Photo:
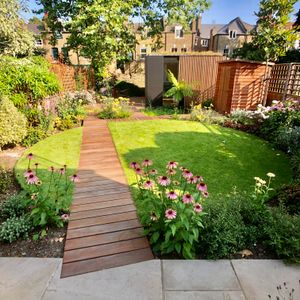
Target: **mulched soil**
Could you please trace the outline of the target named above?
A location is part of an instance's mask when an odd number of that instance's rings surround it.
[[[55,258],[63,257],[63,253],[67,226],[63,228],[59,228],[49,229],[47,236],[37,241],[35,241],[31,238],[27,240],[19,240],[11,244],[7,243],[0,243],[0,256],[5,257],[57,257]]]

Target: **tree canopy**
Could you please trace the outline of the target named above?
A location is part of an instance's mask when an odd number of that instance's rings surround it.
[[[1,0],[0,3],[0,54],[10,55],[17,56],[24,56],[30,54],[33,50],[34,44],[34,40],[33,36],[27,29],[23,21],[19,16],[19,11],[23,8],[22,4],[17,0]]]
[[[133,49],[136,42],[136,38],[133,29],[133,20],[138,17],[143,23],[142,27],[147,27],[149,35],[158,37],[162,29],[162,20],[164,16],[170,22],[178,22],[182,24],[187,24],[194,18],[210,6],[210,0],[129,0],[125,1],[121,0],[75,0],[71,1],[57,0],[38,0],[43,6],[42,12],[46,13],[46,21],[49,28],[53,33],[67,29],[71,34],[68,40],[68,46],[84,56],[91,59],[93,65],[100,76],[105,76],[105,68],[110,62],[116,58],[126,58]]]

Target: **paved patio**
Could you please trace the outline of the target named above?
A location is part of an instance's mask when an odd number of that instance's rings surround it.
[[[153,260],[139,263],[61,279],[60,276],[62,259],[50,258],[0,258],[0,299],[11,300],[125,300],[221,300],[252,300],[275,299],[278,295],[281,299],[300,299],[300,266],[289,266],[278,260],[221,260],[217,261],[199,260]],[[288,293],[295,289],[293,298],[288,298]],[[282,287],[278,294],[277,285]]]

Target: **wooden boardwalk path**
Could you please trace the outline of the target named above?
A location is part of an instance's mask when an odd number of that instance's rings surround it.
[[[152,259],[153,257],[147,238],[143,236],[143,230],[138,219],[135,208],[125,176],[122,168],[110,133],[105,120],[100,120],[95,117],[89,117],[84,121],[83,135],[78,174],[80,181],[76,184],[68,227],[64,253],[61,277],[65,277],[139,262]]]

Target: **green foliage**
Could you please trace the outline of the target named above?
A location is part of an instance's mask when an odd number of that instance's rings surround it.
[[[32,226],[31,223],[30,219],[28,215],[22,215],[24,216],[16,217],[12,217],[8,219],[0,225],[0,241],[7,242],[11,243],[15,241],[19,238],[23,238],[27,239]]]
[[[153,107],[148,107],[143,110],[143,111],[145,115],[150,116],[155,116],[170,115],[175,116],[179,114],[182,114],[183,112],[182,110],[176,107],[175,108],[167,107],[159,107],[151,108]]]
[[[0,194],[6,194],[9,190],[11,186],[13,183],[13,175],[11,171],[6,170],[0,166]]]
[[[172,87],[163,95],[166,97],[172,97],[175,101],[179,102],[185,97],[191,97],[193,96],[193,92],[192,87],[183,81],[177,81],[177,80],[174,75],[169,69],[168,72],[168,80],[172,85]]]
[[[278,62],[281,63],[285,63],[300,62],[300,50],[298,49],[289,49],[284,56],[280,57]]]
[[[13,195],[0,204],[0,216],[2,219],[6,219],[14,217],[19,217],[25,214],[27,209],[27,197],[26,193],[22,192],[21,193]]]
[[[101,103],[102,105],[101,111],[99,112],[98,117],[101,119],[108,119],[123,118],[127,118],[131,116],[132,112],[130,108],[130,99],[121,97],[117,98],[112,98],[108,97],[103,99]]]
[[[244,43],[242,47],[234,49],[232,54],[232,58],[241,58],[249,60],[258,61],[265,61],[265,57],[266,55],[265,51],[257,46],[250,42],[251,43]]]
[[[292,216],[286,213],[284,209],[280,208],[273,208],[271,211],[271,215],[269,219],[264,228],[265,231],[268,238],[266,239],[265,243],[275,251],[279,258],[288,260],[300,263],[300,215],[296,215]]]
[[[202,218],[204,214],[201,204],[205,196],[208,197],[207,186],[203,181],[202,176],[194,176],[191,172],[184,168],[179,168],[178,162],[169,162],[162,176],[158,176],[156,170],[151,170],[152,161],[146,159],[142,164],[142,170],[137,163],[131,163],[131,165],[137,175],[137,181],[136,185],[138,189],[137,196],[139,199],[139,211],[141,218],[141,222],[145,227],[145,233],[149,236],[154,252],[164,254],[175,253],[187,259],[195,258],[196,246],[200,234],[202,229]]]
[[[281,188],[277,193],[275,197],[270,200],[270,204],[278,206],[282,205],[290,215],[300,215],[300,204],[299,206],[300,200],[300,185],[298,184],[292,184],[290,185],[286,185]]]
[[[53,95],[59,91],[60,85],[55,74],[50,72],[48,68],[49,64],[43,57],[36,57],[20,59],[9,57],[0,57],[0,93],[1,93],[10,97],[15,96],[13,95],[18,94],[16,102],[20,102],[20,97],[23,98],[21,102],[22,108],[26,104],[30,104],[31,106],[35,107],[40,103],[42,99],[49,95]],[[24,97],[26,96],[26,103]]]
[[[258,18],[257,26],[257,30],[255,32],[253,40],[253,44],[260,49],[265,52],[265,60],[276,61],[280,56],[284,56],[287,49],[292,46],[297,38],[297,34],[292,30],[287,29],[288,22],[290,21],[290,15],[294,10],[294,5],[298,0],[260,0],[260,10],[256,14]]]
[[[26,56],[32,53],[34,45],[34,38],[32,33],[28,31],[23,20],[19,16],[19,12],[22,8],[19,0],[1,0],[0,5],[0,55]]]
[[[114,87],[122,94],[126,94],[126,96],[131,97],[140,97],[145,96],[145,89],[138,86],[132,83],[131,83],[124,81],[118,81]]]
[[[275,145],[280,149],[287,153],[294,154],[296,154],[299,150],[300,152],[300,126],[295,126],[297,127],[286,128],[288,127],[279,128],[278,133],[275,140]],[[300,113],[299,115],[299,122],[300,120]]]
[[[15,144],[21,142],[26,135],[26,126],[27,122],[25,116],[20,112],[17,109],[10,100],[0,94],[0,150],[4,146],[10,144]]]

